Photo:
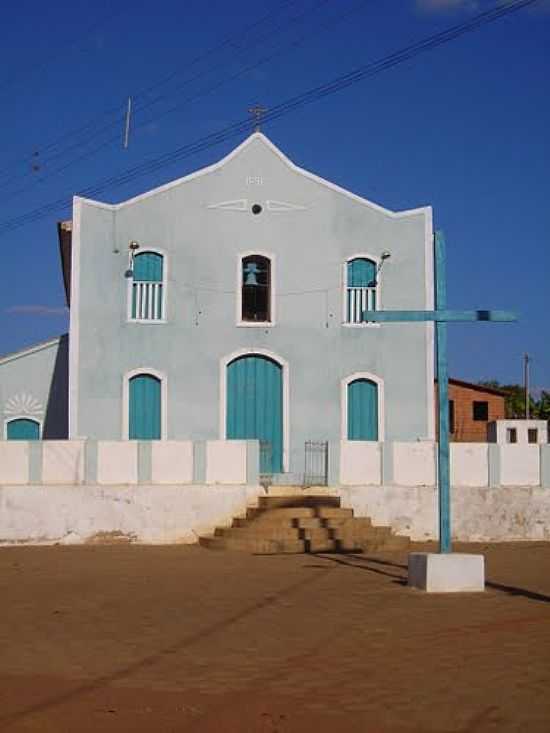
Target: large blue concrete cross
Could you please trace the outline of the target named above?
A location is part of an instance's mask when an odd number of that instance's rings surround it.
[[[446,264],[445,241],[442,232],[436,232],[434,239],[435,261],[436,311],[363,311],[363,320],[371,322],[418,322],[433,321],[436,326],[436,344],[439,412],[438,443],[438,473],[439,517],[439,553],[451,553],[450,473],[449,442],[448,374],[447,355],[447,322],[474,322],[479,321],[512,322],[517,320],[514,313],[505,311],[473,310],[452,311],[446,309]]]

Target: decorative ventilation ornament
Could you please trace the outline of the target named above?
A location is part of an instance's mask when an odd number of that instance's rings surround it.
[[[282,201],[268,200],[266,203],[268,210],[274,212],[281,212],[302,211],[306,209],[306,206],[289,202]]]
[[[206,207],[209,209],[217,209],[229,211],[243,211],[243,212],[248,210],[248,199],[239,199],[237,200],[224,201],[218,203],[210,204]]]
[[[30,394],[26,393],[20,393],[6,400],[4,408],[4,413],[7,415],[39,415],[43,413],[44,409],[43,405],[34,397]]]

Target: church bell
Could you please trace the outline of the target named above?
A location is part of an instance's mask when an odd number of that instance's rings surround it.
[[[244,283],[245,286],[258,286],[257,274],[259,274],[259,270],[258,266],[254,263],[248,263],[245,268],[244,271],[245,276]]]

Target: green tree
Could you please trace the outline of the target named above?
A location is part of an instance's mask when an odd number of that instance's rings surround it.
[[[537,404],[537,415],[539,419],[550,421],[550,392],[542,389],[540,397]]]
[[[507,418],[525,418],[525,390],[523,386],[518,384],[502,384],[496,380],[487,380],[479,382],[480,385],[500,390],[505,393],[505,409]],[[539,403],[529,394],[529,405],[530,417],[534,418],[539,417]]]

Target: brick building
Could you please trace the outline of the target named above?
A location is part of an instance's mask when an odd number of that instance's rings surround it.
[[[449,383],[449,424],[451,441],[460,442],[486,442],[488,438],[488,422],[505,418],[505,391],[450,378]],[[437,390],[436,392],[436,406],[437,404]]]

